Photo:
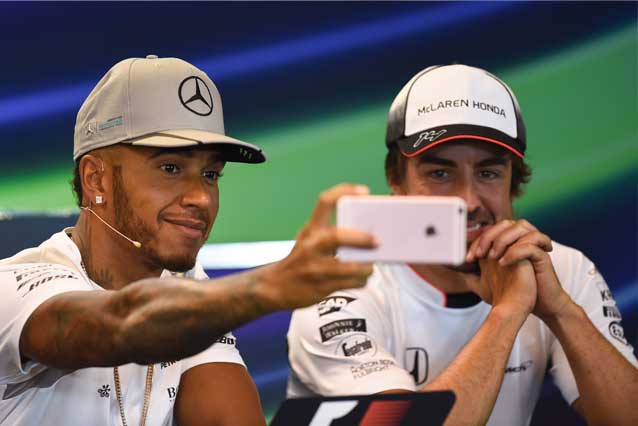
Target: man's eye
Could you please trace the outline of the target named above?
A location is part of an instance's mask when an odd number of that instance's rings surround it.
[[[222,173],[217,171],[210,170],[208,171],[204,171],[202,174],[203,177],[208,180],[215,181],[222,177],[223,175]]]
[[[479,172],[479,175],[481,178],[490,180],[495,179],[500,175],[498,172],[490,170],[484,170]]]
[[[164,171],[169,174],[175,174],[179,172],[180,170],[179,166],[175,164],[169,163],[165,164],[160,165],[160,169]]]
[[[447,171],[442,169],[438,169],[430,172],[429,173],[430,176],[436,179],[442,179],[448,177],[448,175],[449,175]]]

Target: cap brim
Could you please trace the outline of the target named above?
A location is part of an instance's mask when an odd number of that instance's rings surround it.
[[[174,129],[153,133],[137,138],[121,142],[139,146],[160,147],[173,148],[194,146],[201,145],[219,145],[224,151],[224,156],[226,161],[234,162],[253,163],[261,163],[265,161],[266,157],[263,151],[258,147],[252,144],[238,140],[222,134],[214,133],[200,130],[186,129]]]
[[[445,125],[425,130],[401,139],[396,142],[402,154],[408,157],[413,157],[427,150],[446,142],[455,141],[466,139],[478,140],[496,144],[510,151],[521,158],[524,156],[524,148],[521,142],[504,133],[491,128],[480,126],[459,124],[461,125]]]

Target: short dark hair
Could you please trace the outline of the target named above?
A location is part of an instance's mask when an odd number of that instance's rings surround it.
[[[391,184],[401,184],[405,178],[407,158],[401,154],[396,144],[393,144],[388,147],[388,152],[385,161],[385,172],[387,182]],[[509,154],[512,161],[512,177],[510,191],[510,195],[515,198],[523,194],[524,190],[523,186],[531,180],[532,171],[530,166],[521,158],[516,155]]]
[[[75,162],[73,174],[73,178],[69,182],[72,188],[78,207],[82,207],[82,200],[83,194],[82,183],[80,175],[80,161],[82,157],[79,157]]]

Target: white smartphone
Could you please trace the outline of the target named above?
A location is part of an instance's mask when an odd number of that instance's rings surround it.
[[[465,202],[457,197],[419,196],[344,196],[337,201],[336,227],[354,229],[370,233],[378,239],[380,245],[374,249],[362,249],[347,247],[338,248],[337,255],[341,260],[364,262],[401,262],[421,264],[438,264],[459,265],[463,263],[466,255],[466,233],[467,211]]]

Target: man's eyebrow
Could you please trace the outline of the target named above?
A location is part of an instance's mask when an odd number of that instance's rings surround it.
[[[146,159],[152,159],[165,155],[173,154],[182,155],[189,157],[193,157],[193,153],[192,150],[178,150],[166,148],[165,149],[161,149],[154,152]]]
[[[507,165],[507,161],[506,157],[500,156],[496,156],[498,157],[491,157],[484,160],[483,160],[476,165],[479,167],[500,166],[505,166]]]
[[[453,167],[457,164],[454,161],[440,157],[430,154],[425,154],[418,157],[419,164],[433,164],[443,166]],[[500,156],[493,156],[495,157],[490,157],[479,162],[476,166],[478,167],[501,166],[507,166],[507,161],[506,157]]]
[[[454,161],[446,159],[429,154],[423,154],[418,159],[419,164],[433,164],[452,167],[456,165]]]

